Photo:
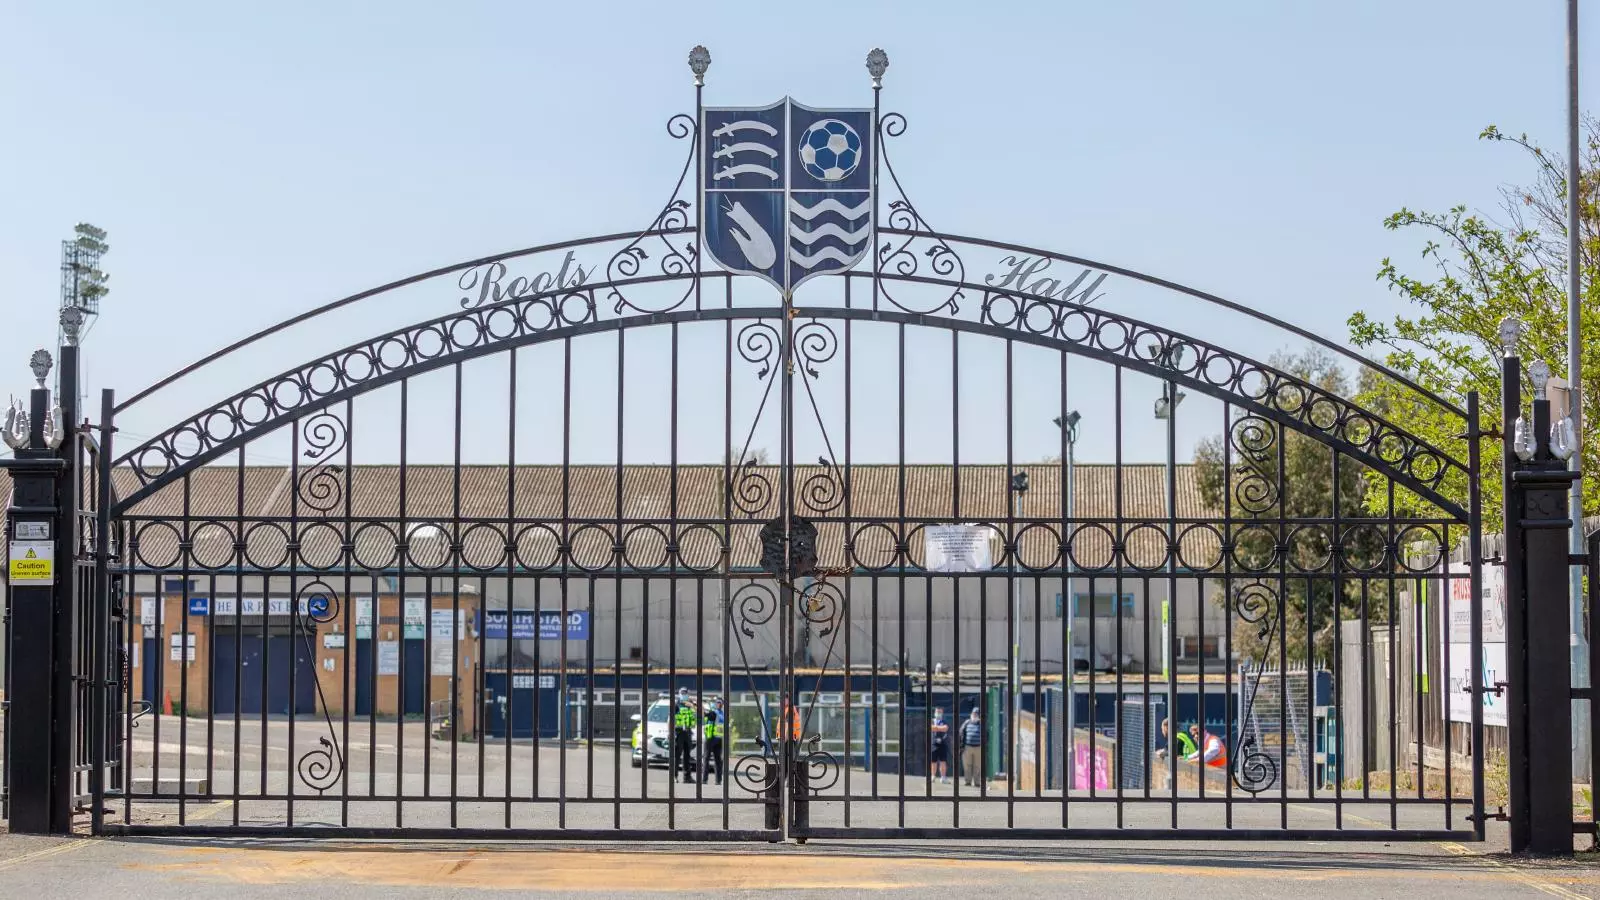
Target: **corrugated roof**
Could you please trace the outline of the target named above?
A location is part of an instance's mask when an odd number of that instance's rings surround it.
[[[292,531],[282,519],[298,515],[301,565],[341,566],[345,544],[358,568],[389,568],[397,559],[393,547],[403,531],[410,532],[411,565],[430,567],[449,563],[449,533],[459,511],[462,564],[490,569],[505,566],[508,541],[523,568],[540,568],[557,563],[561,519],[576,523],[567,529],[572,565],[610,569],[619,544],[626,567],[649,568],[668,563],[666,523],[678,518],[679,564],[708,569],[720,565],[721,528],[708,523],[730,522],[733,566],[757,565],[760,528],[780,509],[779,467],[758,465],[729,472],[721,465],[628,465],[621,468],[620,512],[625,539],[614,537],[620,508],[615,465],[462,465],[407,465],[364,465],[350,469],[302,469],[296,474],[285,466],[206,466],[137,503],[132,516],[168,520],[142,524],[136,536],[142,563],[152,566],[177,565],[185,513],[195,563],[209,568],[234,565],[235,518],[245,518],[246,567],[275,568],[287,564]],[[907,553],[912,564],[922,561],[920,522],[992,523],[1001,535],[1014,515],[1023,567],[1059,567],[1064,470],[1059,464],[1033,463],[1012,467],[1029,475],[1029,491],[1017,496],[1009,489],[1012,470],[1003,465],[854,465],[847,472],[816,465],[795,467],[791,486],[798,515],[819,521],[819,555],[823,566],[891,566],[900,561],[894,525],[904,516]],[[1123,519],[1124,565],[1145,568],[1165,566],[1167,468],[1160,464],[1087,464],[1074,466],[1069,555],[1079,569],[1099,569],[1117,564],[1115,519]],[[1179,526],[1180,565],[1205,568],[1215,562],[1219,540],[1210,525]],[[1177,519],[1217,518],[1201,501],[1193,465],[1172,467]],[[416,527],[431,520],[444,526],[446,538],[433,541]],[[116,478],[121,492],[134,490],[133,473],[119,469]],[[507,519],[517,521],[511,535],[504,533]]]

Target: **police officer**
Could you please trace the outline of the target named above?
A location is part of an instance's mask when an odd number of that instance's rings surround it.
[[[687,688],[679,688],[673,719],[672,771],[674,775],[681,764],[684,783],[694,783],[694,773],[693,748],[695,743],[696,713]]]
[[[708,784],[712,771],[715,771],[717,784],[723,784],[723,764],[722,757],[726,718],[723,699],[719,697],[714,700],[714,708],[706,714],[703,729],[704,740],[702,744],[703,772],[702,779]]]

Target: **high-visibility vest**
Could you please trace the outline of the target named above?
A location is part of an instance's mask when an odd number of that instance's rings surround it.
[[[777,730],[777,740],[800,740],[802,728],[800,715],[797,709],[790,707],[788,711],[786,730],[784,717],[780,715]]]
[[[719,739],[723,737],[724,733],[724,727],[720,719],[719,713],[712,712],[707,715],[704,723],[703,730],[704,736],[709,739]]]
[[[694,710],[689,705],[680,705],[675,714],[674,724],[677,728],[685,730],[693,730],[695,723],[695,717]]]
[[[1178,731],[1175,736],[1178,747],[1178,751],[1181,757],[1186,758],[1192,757],[1196,752],[1197,748],[1195,743],[1191,736],[1185,731]]]

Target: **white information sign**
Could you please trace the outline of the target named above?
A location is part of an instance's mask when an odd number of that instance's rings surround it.
[[[177,661],[181,659],[190,662],[196,661],[196,635],[192,633],[180,634],[175,633],[170,635],[170,661]]]
[[[373,598],[358,598],[356,602],[356,622],[355,627],[357,640],[367,640],[372,638],[373,610]]]
[[[1448,720],[1458,722],[1471,722],[1474,699],[1470,692],[1472,671],[1471,642],[1471,582],[1463,578],[1451,580],[1446,606],[1447,634],[1449,659],[1447,669]],[[1481,687],[1493,688],[1497,682],[1507,682],[1505,593],[1502,567],[1484,566],[1483,571],[1483,642]],[[1481,695],[1484,725],[1508,726],[1508,697],[1485,692]]]
[[[378,641],[377,674],[382,675],[398,675],[400,671],[400,645],[398,641]]]
[[[404,599],[403,608],[403,638],[409,640],[420,640],[424,638],[424,633],[427,626],[426,614],[427,602],[426,598],[416,597],[409,597]]]
[[[449,609],[432,610],[431,619],[431,629],[432,635],[430,671],[433,676],[448,676],[452,674],[454,635],[453,611]]]
[[[987,571],[993,568],[993,559],[991,537],[993,533],[988,527],[963,524],[943,524],[924,527],[926,571],[951,573]]]

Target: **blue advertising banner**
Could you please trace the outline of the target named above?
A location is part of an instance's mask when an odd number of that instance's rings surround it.
[[[507,610],[484,610],[481,619],[483,637],[490,639],[505,639],[507,635],[507,623],[509,617],[511,637],[518,640],[532,639],[536,636],[542,640],[558,640],[562,637],[561,616],[560,611],[540,611],[535,625],[535,613],[531,610],[516,610],[513,618]],[[589,614],[587,610],[574,610],[567,613],[565,635],[568,641],[581,641],[589,639]]]

